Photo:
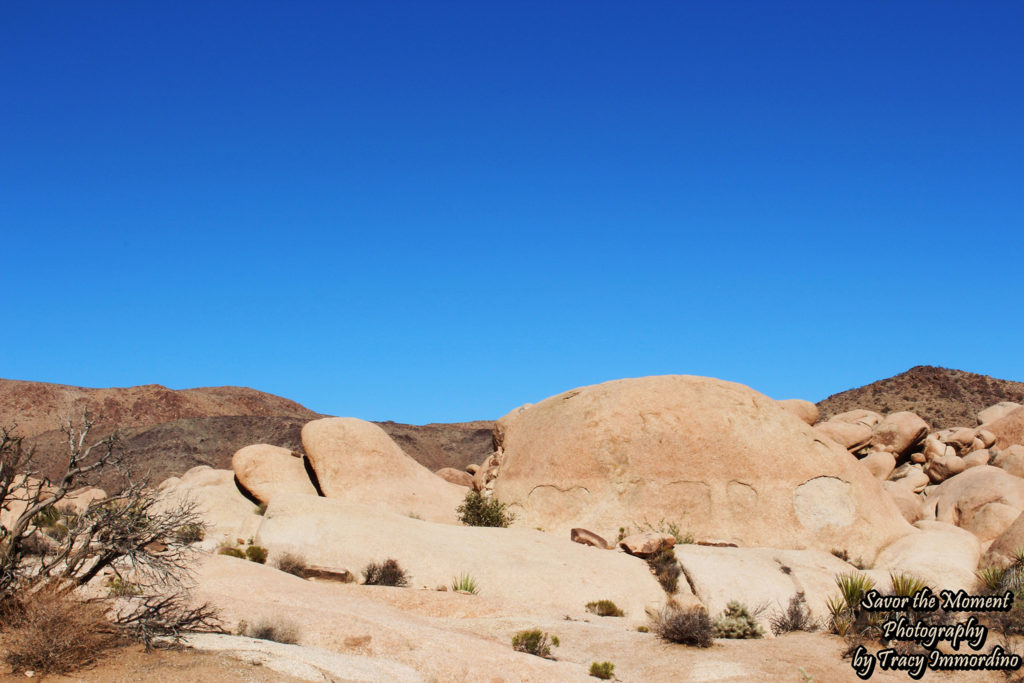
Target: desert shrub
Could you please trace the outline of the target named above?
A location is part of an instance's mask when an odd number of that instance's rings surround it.
[[[893,595],[903,597],[913,597],[914,594],[927,587],[926,582],[920,578],[912,574],[904,572],[897,573],[890,571],[890,578],[893,589]]]
[[[205,539],[205,532],[202,526],[198,524],[187,524],[180,527],[176,530],[175,535],[178,541],[184,544],[190,544],[200,542]]]
[[[108,587],[108,592],[111,597],[129,597],[141,595],[143,591],[141,587],[136,584],[116,576],[112,578]]]
[[[840,590],[840,595],[829,598],[827,603],[830,613],[829,621],[830,631],[844,637],[852,629],[860,634],[869,624],[869,619],[881,617],[881,613],[869,613],[862,609],[860,604],[865,594],[876,586],[874,580],[865,574],[857,573],[836,575],[836,583]]]
[[[648,565],[665,591],[670,595],[675,593],[678,588],[678,578],[681,573],[681,569],[675,556],[673,549],[669,548],[660,551],[647,558]]]
[[[713,626],[711,620],[706,611],[701,607],[690,609],[682,609],[674,605],[670,605],[658,613],[653,615],[653,629],[658,636],[670,642],[701,647],[710,647],[713,643]]]
[[[390,558],[381,563],[372,563],[368,565],[363,569],[364,585],[377,585],[401,587],[408,585],[408,577],[406,572],[400,566],[396,560]]]
[[[677,544],[691,544],[695,543],[695,539],[691,532],[683,532],[679,523],[662,519],[655,525],[646,520],[642,523],[633,525],[637,532],[646,532],[665,533],[674,537]],[[624,531],[620,527],[620,533]],[[620,537],[619,541],[623,540]]]
[[[545,658],[550,658],[551,650],[551,646],[558,647],[560,643],[557,636],[549,636],[549,634],[538,629],[520,631],[512,637],[512,646],[516,651],[525,652],[537,656]]]
[[[642,625],[641,625],[637,627],[637,631],[643,633],[649,633],[650,630],[648,626]]]
[[[772,616],[770,620],[771,629],[774,635],[797,631],[806,631],[811,632],[816,630],[817,626],[807,605],[804,593],[800,592],[792,596],[786,609],[780,613]]]
[[[610,680],[613,676],[614,664],[610,662],[592,662],[589,671],[590,676],[603,680]]]
[[[38,591],[7,600],[0,609],[0,622],[3,626],[4,638],[4,661],[16,671],[31,670],[40,673],[64,674],[92,663],[107,650],[119,644],[123,638],[109,620],[103,607],[97,602],[80,600],[51,586],[46,586]]]
[[[517,517],[507,509],[507,504],[501,503],[495,496],[487,497],[477,491],[469,491],[466,495],[462,504],[457,507],[457,512],[462,523],[468,526],[495,527],[508,527]]]
[[[294,624],[288,623],[275,623],[269,620],[262,620],[254,625],[250,626],[244,622],[240,625],[240,629],[241,634],[253,638],[287,644],[294,644],[298,642],[299,635],[298,629]]]
[[[479,587],[475,580],[471,575],[464,573],[453,579],[451,586],[451,591],[460,591],[474,594],[478,594]]]
[[[586,604],[586,609],[590,612],[602,617],[620,617],[624,616],[624,612],[613,602],[609,600],[600,600],[598,601],[590,602]]]
[[[245,558],[253,562],[265,565],[268,553],[267,549],[260,546],[250,545],[245,550]]]
[[[733,639],[752,639],[764,637],[763,631],[753,616],[745,605],[737,601],[730,601],[723,612],[713,622],[713,633],[714,637]]]
[[[244,551],[238,548],[227,546],[222,546],[218,551],[219,554],[234,557],[241,559],[246,559],[246,555]]]
[[[276,562],[276,566],[280,570],[300,577],[304,577],[304,573],[309,568],[304,559],[294,554],[287,553],[280,556]]]

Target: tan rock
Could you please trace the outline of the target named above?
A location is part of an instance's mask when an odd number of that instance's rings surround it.
[[[956,455],[946,455],[940,458],[936,458],[929,462],[926,468],[926,472],[932,482],[938,484],[953,476],[962,472],[967,468],[964,459]]]
[[[888,450],[899,455],[905,454],[924,439],[928,432],[928,425],[917,414],[907,411],[901,411],[889,415],[875,427],[871,439],[871,444],[881,450]]]
[[[921,496],[914,492],[911,487],[897,481],[886,481],[882,484],[884,489],[898,506],[905,519],[910,523],[914,523],[920,519],[921,513],[920,509],[922,501]]]
[[[535,404],[518,415],[503,435],[504,453],[494,492],[520,515],[521,524],[565,534],[573,527],[585,527],[608,537],[624,524],[663,519],[674,521],[699,538],[713,538],[742,545],[830,549],[841,542],[862,555],[873,555],[876,546],[911,530],[896,506],[881,493],[880,483],[840,446],[818,436],[815,429],[795,419],[774,401],[742,385],[702,377],[666,376],[622,380],[576,389]]]
[[[874,411],[863,409],[857,409],[838,414],[829,419],[833,421],[852,423],[858,423],[873,429],[875,425],[879,423],[884,419],[883,415]]]
[[[919,521],[914,525],[921,531],[903,537],[881,551],[875,562],[874,568],[913,574],[924,580],[936,592],[943,589],[974,591],[976,580],[975,572],[981,553],[981,545],[974,535],[953,525],[932,521]]]
[[[975,438],[975,430],[961,427],[950,430],[947,432],[942,440],[948,445],[952,446],[956,449],[958,454],[969,451]]]
[[[631,555],[644,558],[674,546],[676,541],[674,536],[666,533],[650,532],[643,532],[628,536],[618,543],[619,547]]]
[[[976,450],[963,457],[964,464],[967,468],[989,464],[990,456],[990,451],[987,449],[979,449],[981,450]]]
[[[847,450],[853,452],[867,446],[871,439],[872,433],[871,428],[859,423],[851,423],[839,421],[833,419],[813,426],[815,431],[837,443]]]
[[[976,432],[976,437],[982,441],[983,447],[987,449],[992,447],[996,441],[996,436],[988,429],[979,428]]]
[[[955,455],[955,449],[947,445],[934,436],[929,436],[924,440],[922,449],[923,459],[921,462],[929,462],[935,459],[943,457],[947,455]]]
[[[1006,401],[995,404],[979,412],[977,415],[979,425],[984,425],[999,420],[1015,410],[1022,408],[1021,404],[1013,402]]]
[[[310,480],[300,455],[294,453],[288,449],[266,444],[257,444],[243,447],[235,453],[232,459],[232,469],[240,485],[262,503],[269,503],[273,496],[282,492],[316,494],[316,490]]]
[[[108,494],[102,489],[95,487],[86,487],[68,493],[63,500],[59,503],[57,507],[63,509],[68,509],[76,514],[81,514],[85,512],[91,504],[108,498]]]
[[[819,415],[819,411],[817,405],[809,401],[801,399],[785,399],[778,401],[779,405],[797,417],[808,425],[813,425],[818,421]]]
[[[1018,408],[987,424],[985,428],[996,437],[995,446],[999,448],[1005,448],[1011,445],[1024,445],[1024,408]]]
[[[763,605],[768,608],[758,617],[767,637],[771,637],[769,619],[775,614],[785,609],[793,595],[802,591],[813,616],[817,618],[828,614],[826,600],[836,592],[835,575],[852,571],[853,567],[834,556],[830,552],[811,550],[781,550],[770,548],[741,548],[709,547],[689,544],[675,546],[674,552],[684,570],[687,581],[691,582],[695,593],[713,618],[722,611],[730,601],[737,600],[752,608]]]
[[[310,462],[317,475],[321,490],[326,497],[374,506],[404,515],[414,514],[425,520],[452,523],[457,521],[456,509],[467,493],[464,488],[441,479],[411,458],[376,424],[353,418],[324,418],[307,423],[302,430],[302,442]]]
[[[930,479],[919,464],[913,464],[907,463],[895,469],[890,476],[890,481],[896,482],[914,492],[919,493],[925,489],[930,483]]]
[[[366,565],[392,557],[411,574],[411,586],[432,588],[452,583],[453,578],[467,572],[478,581],[481,591],[527,614],[531,607],[561,614],[584,614],[587,601],[609,599],[635,618],[643,616],[646,607],[663,600],[664,593],[644,561],[622,553],[606,552],[572,542],[566,537],[523,528],[486,528],[438,524],[336,499],[291,494],[277,496],[268,507],[256,537],[256,543],[269,549],[271,562],[283,552],[301,556],[309,563],[359,574]]]
[[[986,566],[996,564],[1004,566],[1015,560],[1018,552],[1024,548],[1024,514],[1022,514],[994,540],[988,549],[981,565]]]
[[[968,469],[937,486],[928,495],[922,506],[924,517],[956,525],[971,532],[983,543],[993,540],[1006,530],[1024,510],[1024,479],[1013,476],[996,467],[985,465]]]
[[[894,469],[896,465],[896,461],[895,456],[891,453],[883,451],[873,451],[858,461],[863,465],[878,479],[883,480],[887,479]]]
[[[1012,445],[1001,450],[997,453],[991,464],[1017,477],[1024,477],[1024,446],[1018,445]]]
[[[436,475],[449,482],[456,485],[468,488],[473,488],[473,477],[467,472],[448,467],[435,470]]]
[[[207,527],[204,540],[198,546],[208,550],[214,549],[224,543],[234,544],[238,538],[247,539],[253,536],[262,519],[257,513],[257,506],[241,494],[235,483],[233,470],[215,470],[207,466],[198,466],[189,470],[179,478],[174,477],[164,481],[159,488],[161,499],[158,509],[166,509],[185,501],[193,501],[197,506],[197,510]]]
[[[570,533],[570,539],[574,542],[602,549],[610,549],[612,546],[602,537],[585,529],[577,528],[573,528]]]

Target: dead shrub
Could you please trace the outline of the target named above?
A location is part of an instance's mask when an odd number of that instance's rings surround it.
[[[297,644],[299,636],[298,628],[294,624],[288,623],[275,623],[269,620],[264,619],[251,626],[247,625],[244,621],[240,626],[240,630],[242,634],[252,638],[271,641],[286,644]]]
[[[665,591],[670,595],[674,594],[678,589],[678,579],[681,573],[681,569],[672,548],[665,548],[647,558],[647,562],[651,570]]]
[[[814,632],[818,626],[807,606],[804,593],[800,592],[793,595],[786,610],[771,617],[770,622],[771,629],[774,635],[780,635],[787,632],[802,631]]]
[[[304,559],[296,555],[287,553],[280,556],[276,562],[277,568],[282,571],[305,579],[305,573],[309,567]]]
[[[364,585],[373,585],[394,586],[399,587],[408,585],[408,578],[405,570],[403,570],[395,559],[390,558],[381,563],[372,563],[363,569]]]
[[[0,621],[4,636],[4,661],[16,671],[29,670],[45,673],[65,674],[93,663],[106,651],[123,642],[120,633],[109,621],[103,606],[97,602],[82,600],[54,587],[47,586],[27,595],[8,599],[0,609]]]
[[[658,636],[670,642],[701,647],[710,647],[713,643],[713,624],[707,612],[703,608],[683,609],[674,605],[670,605],[660,612],[652,615],[653,629]]]

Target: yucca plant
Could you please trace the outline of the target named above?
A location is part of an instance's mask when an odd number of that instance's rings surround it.
[[[992,592],[1001,592],[1010,569],[1009,568],[992,565],[993,566],[984,567],[976,571],[975,573],[984,588]]]
[[[835,595],[826,599],[826,606],[829,611],[829,621],[832,631],[838,635],[846,637],[853,625],[853,615],[842,595]]]
[[[903,572],[898,573],[890,571],[890,577],[893,589],[893,594],[900,597],[908,597],[912,598],[916,593],[927,587],[926,582],[920,578],[912,574]]]
[[[478,594],[479,586],[473,577],[467,573],[461,574],[452,581],[451,590],[457,592],[466,592],[474,595]]]

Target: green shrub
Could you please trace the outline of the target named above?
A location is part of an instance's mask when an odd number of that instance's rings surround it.
[[[786,610],[770,618],[771,629],[774,635],[797,631],[803,631],[812,632],[816,630],[817,626],[807,605],[804,593],[800,592],[793,595]]]
[[[641,625],[637,627],[637,631],[643,633],[649,633],[650,630],[648,626],[642,625]]]
[[[724,611],[714,620],[713,629],[714,637],[733,639],[752,639],[764,637],[763,631],[746,606],[738,601],[730,601]]]
[[[136,584],[115,575],[111,580],[108,588],[108,592],[111,597],[131,597],[141,595],[143,589]]]
[[[218,551],[219,554],[234,557],[241,559],[246,559],[245,553],[241,550],[237,548],[233,547],[226,546],[222,546]]]
[[[516,518],[515,514],[507,510],[507,505],[499,501],[494,496],[486,497],[478,491],[469,491],[466,495],[462,504],[457,507],[460,521],[467,526],[494,527],[508,527]]]
[[[614,664],[610,662],[593,662],[590,667],[589,674],[591,676],[603,680],[608,680],[613,678]]]
[[[477,584],[474,578],[468,574],[464,573],[453,579],[451,586],[451,591],[458,591],[470,593],[476,595],[479,589]]]
[[[267,549],[260,546],[250,545],[245,550],[245,558],[253,562],[265,565],[268,553]]]
[[[382,563],[372,563],[363,569],[364,585],[378,585],[400,587],[408,585],[408,578],[406,573],[394,559],[389,558]]]
[[[902,572],[898,573],[890,571],[890,577],[893,589],[893,595],[903,597],[913,597],[915,593],[927,587],[926,582],[913,574]]]
[[[601,600],[593,602],[586,603],[586,609],[590,612],[602,617],[620,617],[624,616],[624,612],[613,602],[609,600]]]
[[[647,558],[648,565],[665,591],[670,595],[675,593],[678,588],[678,578],[681,573],[681,569],[675,556],[672,548],[663,549]]]
[[[684,610],[672,604],[653,616],[653,629],[658,636],[670,642],[701,647],[710,647],[713,643],[713,628],[710,618],[705,610],[701,607]]]
[[[187,524],[178,528],[175,534],[178,541],[186,544],[190,544],[202,541],[205,537],[205,530],[201,524]]]
[[[524,652],[544,658],[550,658],[551,650],[551,646],[558,647],[560,643],[557,636],[549,636],[549,634],[538,629],[521,631],[514,635],[512,639],[512,646],[517,651]]]

